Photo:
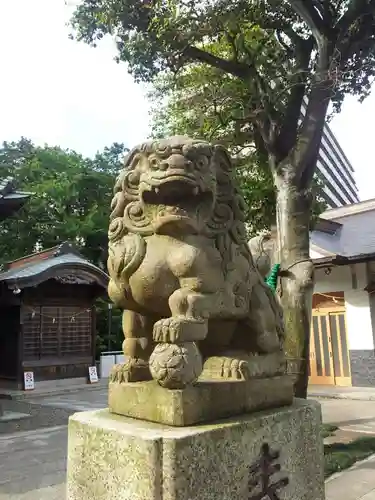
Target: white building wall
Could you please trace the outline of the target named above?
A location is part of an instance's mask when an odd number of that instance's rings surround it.
[[[369,350],[374,349],[374,338],[372,326],[370,303],[369,302],[369,296],[367,292],[355,290],[345,292],[346,319],[348,338],[348,346],[350,350]]]
[[[320,268],[315,270],[315,285],[314,292],[316,293],[320,292],[324,293],[331,292],[352,290],[351,281],[351,275],[349,266],[338,266],[329,268],[331,272],[327,275],[325,272],[325,269]]]
[[[344,292],[346,312],[346,318],[348,341],[348,346],[350,350],[369,350],[374,349],[374,335],[372,325],[372,314],[373,307],[370,308],[370,297],[368,293],[363,290],[367,284],[366,268],[366,264],[356,264],[352,266],[342,266],[332,267],[330,275],[325,274],[324,269],[317,269],[315,273],[315,284],[314,293]]]
[[[310,245],[310,257],[311,259],[315,259],[319,258],[324,257],[322,254],[312,249]]]

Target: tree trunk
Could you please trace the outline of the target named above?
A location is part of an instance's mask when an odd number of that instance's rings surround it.
[[[298,188],[297,183],[290,179],[285,171],[276,174],[274,179],[277,190],[277,205],[276,212],[277,220],[279,261],[281,265],[281,302],[283,307],[286,330],[285,350],[288,358],[288,371],[294,379],[295,397],[306,398],[307,394],[311,308],[314,282],[314,268],[309,256],[309,225],[311,213],[312,198],[310,194]]]

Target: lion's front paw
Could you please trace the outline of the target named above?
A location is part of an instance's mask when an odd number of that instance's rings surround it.
[[[112,368],[109,377],[110,382],[121,382],[123,381],[122,370],[123,365],[119,364],[116,364],[112,366]]]
[[[130,358],[123,364],[118,364],[113,366],[110,375],[110,382],[125,383],[143,381],[151,380],[152,379],[148,363],[144,361],[139,359]]]
[[[222,374],[222,378],[226,379],[237,380],[249,380],[249,365],[247,361],[239,359],[233,358],[227,358],[223,357]]]
[[[207,324],[205,320],[198,320],[194,318],[188,318],[184,316],[177,316],[159,320],[154,324],[153,333],[154,342],[165,343],[173,343],[194,342],[202,340],[207,336]]]
[[[224,356],[214,356],[208,357],[205,361],[202,376],[203,379],[226,380],[235,380],[239,381],[244,380],[249,380],[250,376],[250,367],[247,359],[241,359],[241,357],[231,356]]]

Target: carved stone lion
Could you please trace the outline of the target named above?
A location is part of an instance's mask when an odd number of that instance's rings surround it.
[[[228,379],[247,379],[253,376],[271,376],[283,371],[285,361],[283,351],[284,328],[281,309],[274,295],[257,271],[247,244],[244,220],[244,203],[235,179],[230,158],[226,150],[203,141],[177,136],[164,140],[147,142],[133,149],[128,155],[115,185],[109,229],[109,252],[108,267],[110,276],[109,295],[115,304],[123,309],[124,352],[127,362],[115,369],[114,380],[127,381],[138,381],[151,379],[149,360],[156,343],[182,344],[196,341],[204,361],[203,376]]]

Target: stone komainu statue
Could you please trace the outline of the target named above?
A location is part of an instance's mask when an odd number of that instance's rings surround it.
[[[147,142],[133,149],[127,156],[124,167],[115,184],[109,230],[109,296],[115,304],[123,309],[123,320],[125,364],[116,366],[112,374],[112,381],[134,382],[148,380],[153,377],[166,387],[180,388],[193,381],[202,373],[202,378],[247,380],[252,377],[274,376],[285,371],[285,359],[283,351],[284,328],[281,310],[276,298],[256,269],[246,239],[244,220],[244,203],[235,179],[230,158],[226,150],[203,141],[178,136],[163,140]]]

